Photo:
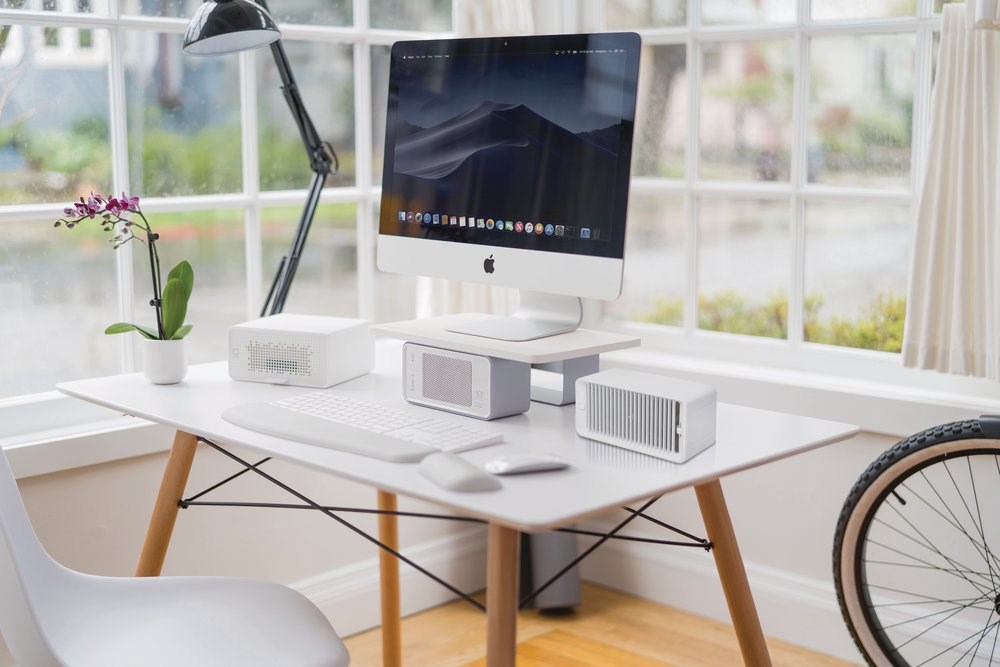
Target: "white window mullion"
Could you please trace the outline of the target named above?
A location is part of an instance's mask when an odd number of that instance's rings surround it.
[[[372,118],[371,47],[367,39],[360,39],[353,48],[355,123],[355,178],[359,193],[356,215],[357,290],[358,316],[364,319],[375,319],[374,287],[375,275],[375,245],[376,239],[374,213],[375,208],[372,196],[373,145]],[[369,30],[370,21],[368,1],[354,0],[353,7],[355,27],[364,38]]]
[[[809,93],[810,77],[810,38],[800,31],[794,38],[793,90],[792,119],[793,130],[790,179],[792,187],[792,196],[789,204],[790,220],[790,279],[787,318],[787,339],[792,348],[798,347],[803,341],[804,305],[805,298],[806,204],[802,196],[803,190],[808,184]],[[798,7],[798,20],[804,23],[808,18],[809,0],[800,0]]]
[[[373,146],[371,90],[371,58],[370,47],[366,42],[354,45],[355,101],[355,133],[356,179],[360,196],[357,205],[357,283],[358,313],[361,318],[374,319],[375,313],[374,295],[375,265],[375,224],[374,215],[375,207],[372,195],[372,160]]]
[[[124,71],[123,36],[120,29],[114,28],[109,30],[108,74],[109,78],[109,134],[112,163],[112,187],[114,195],[123,192],[133,195],[129,177],[128,158],[127,111]],[[135,321],[133,266],[134,262],[134,244],[128,243],[118,248],[115,255],[118,290],[118,308],[120,321]],[[132,372],[135,367],[135,336],[117,336],[123,372]],[[117,2],[112,0],[111,11],[117,13]]]
[[[685,178],[687,186],[684,201],[686,221],[687,279],[684,295],[683,328],[688,333],[697,330],[699,278],[699,213],[700,201],[696,194],[700,164],[700,85],[702,66],[701,46],[695,35],[700,19],[700,0],[691,0],[687,20],[690,33],[686,43],[687,94],[689,102],[687,112],[688,129],[685,147]]]
[[[259,156],[256,71],[257,67],[257,51],[242,51],[239,55],[242,165],[243,192],[248,201],[245,211],[244,228],[246,290],[246,309],[248,320],[257,317],[263,302],[262,287],[262,242],[259,170]]]

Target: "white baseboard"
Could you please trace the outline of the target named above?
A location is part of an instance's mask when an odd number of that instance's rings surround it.
[[[712,555],[702,549],[610,541],[597,550],[581,564],[581,576],[586,580],[695,614],[731,623]],[[764,565],[746,563],[747,574],[765,634],[861,665],[864,661],[850,637],[841,616],[832,582],[801,576]],[[613,526],[600,522],[589,522],[587,529],[605,532]]]
[[[341,636],[348,636],[381,625],[378,561],[376,557],[293,583],[291,587],[299,591],[315,603],[326,615]],[[479,526],[403,549],[404,555],[462,591],[475,592],[485,588],[485,571],[487,544],[485,528]],[[402,611],[405,616],[454,600],[456,595],[407,565],[401,563],[400,570]]]
[[[700,549],[609,541],[587,558],[580,567],[583,579],[695,614],[731,623],[712,555]],[[764,565],[747,562],[746,569],[765,634],[858,664],[864,664],[844,625],[831,582],[798,575]],[[380,625],[378,558],[373,558],[291,584],[322,609],[341,636],[348,636]],[[485,588],[486,531],[480,526],[404,549],[405,555],[466,592]],[[402,608],[405,616],[454,600],[454,594],[408,566],[401,565]],[[590,521],[585,528],[605,532],[612,526]]]

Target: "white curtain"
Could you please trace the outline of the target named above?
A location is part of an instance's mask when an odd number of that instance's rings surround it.
[[[903,351],[903,365],[951,373],[1000,379],[1000,233],[1000,170],[997,163],[1000,156],[1000,32],[975,28],[999,27],[996,0],[984,0],[976,6],[945,4],[933,104],[928,164],[919,205],[908,294]]]
[[[509,315],[518,303],[517,291],[513,289],[439,279],[419,278],[417,282],[416,303],[416,314],[418,318],[464,312],[481,312]],[[457,36],[530,34],[534,31],[533,16],[530,0],[453,0],[453,22]]]

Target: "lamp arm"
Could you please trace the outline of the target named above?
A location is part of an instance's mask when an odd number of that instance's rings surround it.
[[[282,312],[292,282],[294,278],[322,190],[329,175],[339,170],[339,161],[331,145],[327,142],[322,141],[303,103],[293,76],[288,59],[280,40],[271,43],[271,51],[282,82],[282,92],[292,114],[309,157],[311,168],[314,174],[305,205],[290,250],[282,259],[274,278],[261,312],[261,317]],[[265,1],[261,0],[257,3],[267,9]]]
[[[303,103],[281,40],[270,43],[270,47],[282,84],[282,92],[291,112],[309,156],[311,168],[315,173],[336,173],[339,168],[339,161],[330,144],[321,140],[317,131]]]

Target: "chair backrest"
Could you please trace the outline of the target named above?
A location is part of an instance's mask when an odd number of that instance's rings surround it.
[[[58,585],[65,580],[66,571],[48,555],[36,537],[25,509],[14,477],[5,454],[0,446],[0,633],[14,658],[25,667],[38,667],[57,666],[61,664],[50,650],[39,623],[39,608],[51,602],[56,595]]]

